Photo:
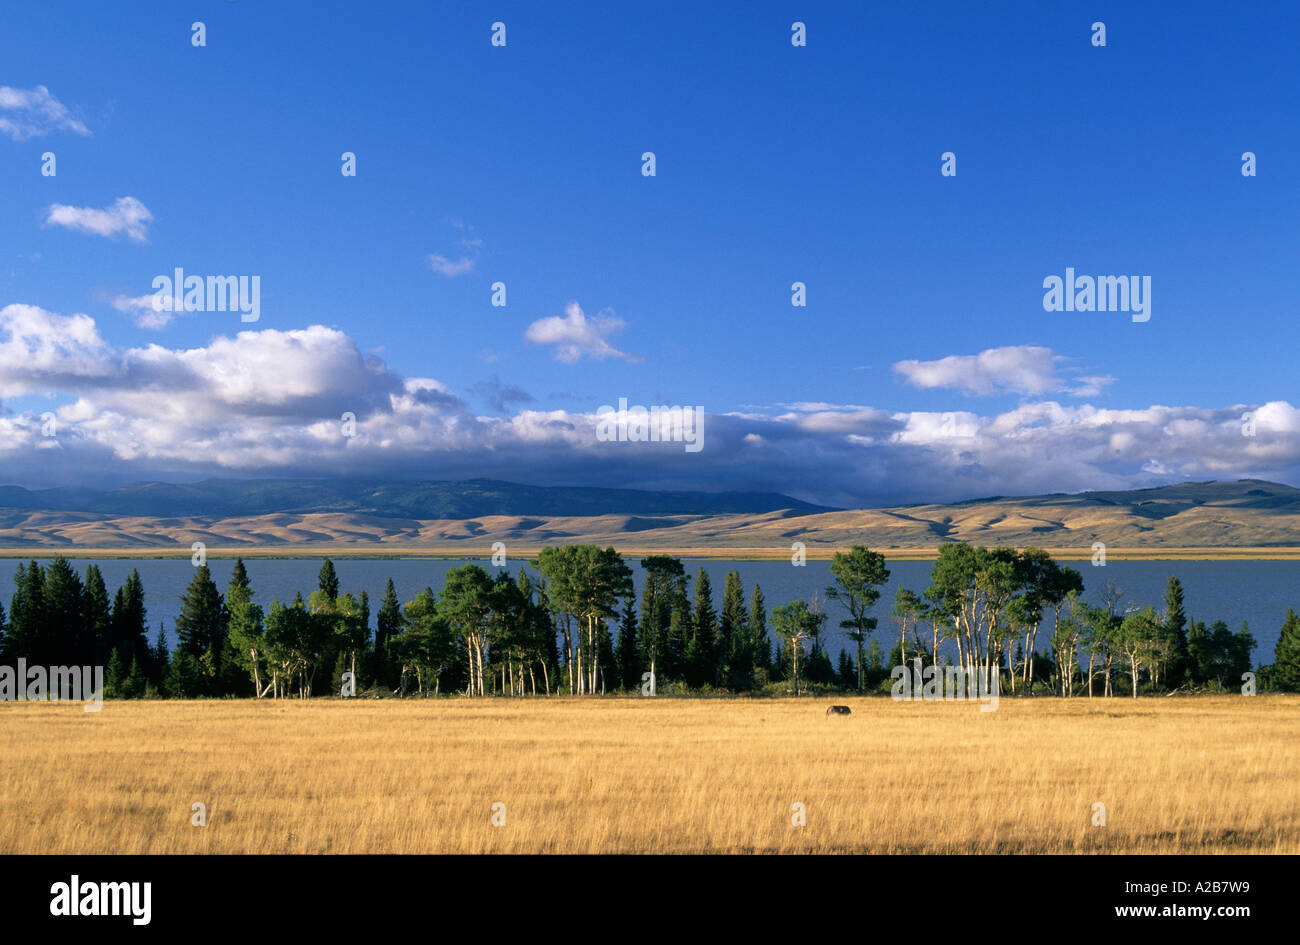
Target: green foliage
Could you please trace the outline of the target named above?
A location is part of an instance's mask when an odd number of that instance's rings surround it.
[[[1293,609],[1289,608],[1276,645],[1271,672],[1271,680],[1276,687],[1293,692],[1300,692],[1300,618]]]

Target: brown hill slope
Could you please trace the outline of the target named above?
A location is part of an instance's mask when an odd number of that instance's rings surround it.
[[[380,554],[443,553],[487,554],[495,541],[505,542],[513,553],[526,553],[543,545],[576,541],[610,544],[629,551],[675,550],[717,555],[728,550],[772,557],[787,555],[793,542],[803,542],[814,556],[858,542],[882,549],[931,551],[942,542],[960,540],[990,545],[1035,546],[1087,553],[1095,541],[1109,548],[1158,552],[1176,549],[1300,549],[1300,489],[1258,480],[1188,483],[1143,490],[979,499],[960,503],[812,513],[796,511],[703,515],[485,516],[461,519],[416,519],[343,512],[280,513],[227,517],[184,516],[152,517],[0,508],[0,549],[9,554],[57,550],[74,553],[95,549],[137,552],[188,550],[193,542],[204,542],[209,548],[268,553],[337,551]]]

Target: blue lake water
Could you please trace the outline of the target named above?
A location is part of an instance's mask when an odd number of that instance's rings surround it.
[[[1269,663],[1288,607],[1300,609],[1300,562],[1128,562],[1111,560],[1105,567],[1091,567],[1087,561],[1069,563],[1083,574],[1086,600],[1101,604],[1101,591],[1108,580],[1125,589],[1120,608],[1152,606],[1161,609],[1164,588],[1171,574],[1183,581],[1187,614],[1208,623],[1222,618],[1235,632],[1245,620],[1259,643],[1254,663]],[[809,562],[801,568],[784,562],[685,561],[693,592],[693,576],[700,566],[709,572],[716,606],[720,610],[726,572],[737,569],[744,583],[746,603],[756,581],[762,586],[768,608],[824,591],[831,582],[828,562]],[[372,601],[372,623],[390,576],[401,601],[410,600],[427,585],[437,592],[447,571],[465,560],[358,559],[342,558],[334,561],[343,589],[358,594],[365,589]],[[180,599],[194,572],[188,559],[98,559],[111,596],[133,567],[139,569],[145,588],[151,641],[161,621],[170,644]],[[272,600],[291,601],[298,590],[306,597],[315,587],[321,559],[250,559],[246,564],[256,599],[266,607]],[[876,635],[886,651],[898,634],[888,616],[896,586],[901,584],[921,593],[929,583],[930,562],[891,562],[891,580],[874,612],[880,622]],[[827,648],[834,658],[840,648],[854,649],[837,625],[843,616],[834,602],[827,602],[831,617],[827,626]],[[8,612],[17,560],[0,560],[0,599]],[[207,563],[223,593],[233,570],[234,559],[213,559]],[[70,559],[80,574],[91,561]],[[637,584],[639,597],[641,569],[631,560]],[[497,571],[486,558],[475,559],[490,572]],[[515,574],[523,562],[515,560],[506,567]]]

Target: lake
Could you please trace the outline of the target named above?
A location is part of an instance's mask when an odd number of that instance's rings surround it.
[[[1221,618],[1235,632],[1245,620],[1259,643],[1253,662],[1269,664],[1288,606],[1300,610],[1300,561],[1164,562],[1111,560],[1103,567],[1091,567],[1087,561],[1069,563],[1082,573],[1088,602],[1101,604],[1101,592],[1108,579],[1125,590],[1120,609],[1152,605],[1161,610],[1163,592],[1169,576],[1176,575],[1183,582],[1187,615],[1210,623]],[[824,591],[831,582],[828,562],[810,561],[800,568],[785,562],[685,560],[690,579],[701,566],[710,574],[716,609],[720,610],[726,572],[739,570],[745,586],[746,604],[756,580],[763,588],[768,608]],[[446,572],[468,560],[365,559],[343,558],[334,562],[343,590],[358,594],[364,589],[371,599],[372,623],[390,576],[403,603],[427,586],[438,592]],[[181,596],[193,575],[189,559],[97,559],[111,596],[133,568],[138,568],[145,585],[151,643],[161,620],[170,645]],[[299,590],[305,598],[316,586],[320,558],[288,558],[245,561],[257,601],[266,607],[273,599],[288,603]],[[880,623],[876,635],[886,652],[898,632],[888,616],[896,586],[901,584],[921,593],[929,583],[930,562],[891,562],[891,580],[874,612]],[[841,647],[855,649],[837,625],[845,615],[830,601],[826,646],[833,660]],[[18,559],[0,560],[0,599],[8,612]],[[234,566],[234,559],[211,559],[208,564],[223,594]],[[89,560],[70,559],[82,575]],[[639,592],[642,571],[631,561]],[[491,573],[498,571],[485,559],[475,559]],[[522,564],[517,559],[507,566],[513,575]],[[1040,647],[1047,633],[1040,633]],[[44,564],[51,558],[37,557]]]

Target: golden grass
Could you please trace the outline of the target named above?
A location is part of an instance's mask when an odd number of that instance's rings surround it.
[[[0,852],[120,853],[719,852],[1300,852],[1300,696],[1226,697],[1002,700],[996,712],[981,713],[977,703],[897,703],[882,697],[849,699],[850,717],[825,717],[826,700],[601,699],[344,701],[109,702],[96,714],[68,704],[0,704]],[[191,827],[191,804],[207,804],[208,826]],[[1107,826],[1090,826],[1094,803],[1106,804]],[[494,802],[505,803],[505,826],[490,825]],[[791,825],[794,803],[806,806],[806,827]]]

